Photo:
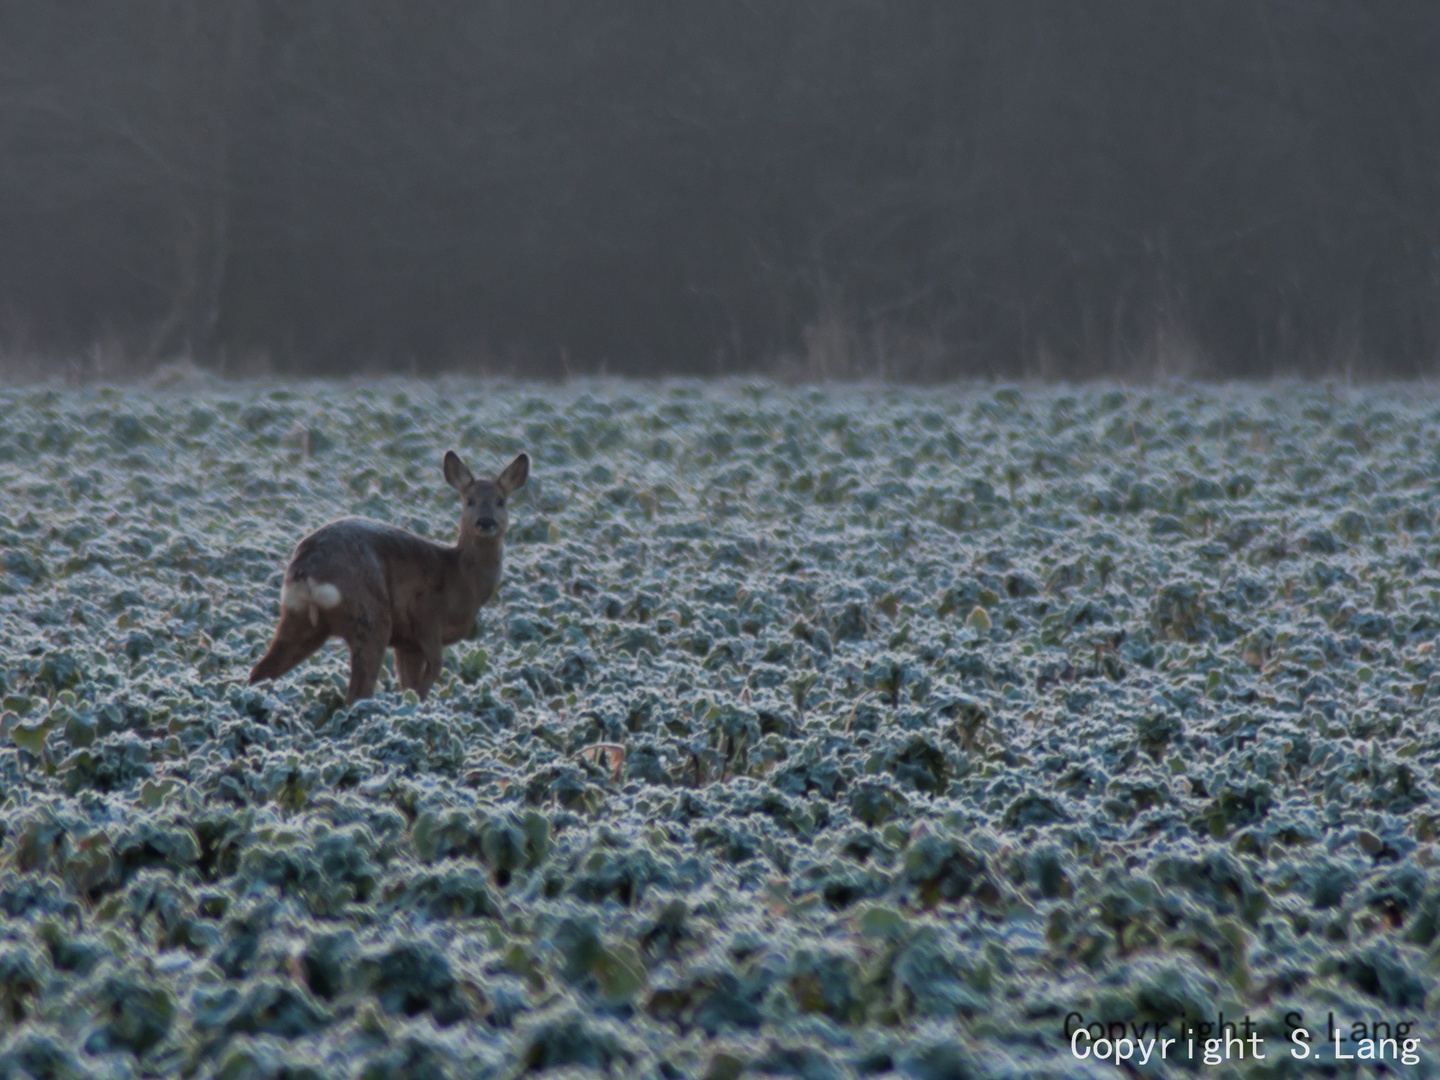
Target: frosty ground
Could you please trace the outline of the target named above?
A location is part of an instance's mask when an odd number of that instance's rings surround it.
[[[1274,1075],[1317,1068],[1284,1055],[1292,1020],[1414,1024],[1423,1060],[1406,1075],[1434,1075],[1440,931],[1440,670],[1433,649],[1440,626],[1440,402],[1421,386],[781,388],[761,383],[394,382],[0,390],[0,1076],[461,1077],[543,1070],[662,1078],[1112,1076],[1114,1066],[1073,1060],[1062,1031],[1067,1014],[1137,1023],[1250,1015],[1272,1056],[1205,1072]],[[390,689],[349,710],[341,706],[348,661],[338,642],[276,684],[244,685],[273,627],[284,561],[300,535],[341,514],[364,514],[449,542],[459,511],[439,461],[453,447],[479,472],[528,451],[532,478],[512,507],[505,582],[425,703]]]

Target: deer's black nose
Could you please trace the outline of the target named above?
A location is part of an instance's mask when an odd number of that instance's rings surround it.
[[[477,519],[476,525],[478,529],[484,532],[493,532],[497,526],[497,523],[494,518],[488,517]]]

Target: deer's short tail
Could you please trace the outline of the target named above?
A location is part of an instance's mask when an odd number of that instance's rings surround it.
[[[318,626],[320,610],[337,607],[342,598],[339,588],[332,583],[318,582],[311,578],[301,578],[286,581],[282,587],[280,601],[283,611],[308,616],[311,626]]]

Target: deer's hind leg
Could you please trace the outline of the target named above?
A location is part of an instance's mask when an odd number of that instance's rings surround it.
[[[422,630],[417,641],[407,645],[402,651],[401,646],[396,648],[397,667],[403,688],[414,689],[422,700],[426,698],[430,689],[439,677],[442,661],[442,649],[438,626],[434,626],[427,631]]]
[[[323,622],[317,625],[304,615],[286,611],[282,616],[266,652],[253,668],[249,676],[249,684],[282,676],[318,650],[329,637],[329,632]]]
[[[381,625],[356,627],[346,639],[350,649],[351,670],[346,702],[348,706],[360,699],[371,696],[382,667],[385,650],[389,645],[390,627],[388,619]]]
[[[395,650],[395,662],[398,679],[402,689],[413,689],[423,697],[425,692],[421,687],[424,674],[425,661],[423,653],[419,650],[411,647],[396,645]]]

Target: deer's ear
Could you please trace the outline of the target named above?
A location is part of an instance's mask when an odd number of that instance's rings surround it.
[[[527,454],[521,453],[503,470],[497,479],[497,483],[507,495],[522,487],[527,482],[530,460]]]
[[[454,451],[447,451],[443,463],[443,468],[445,479],[453,488],[462,493],[473,481],[473,475]]]

